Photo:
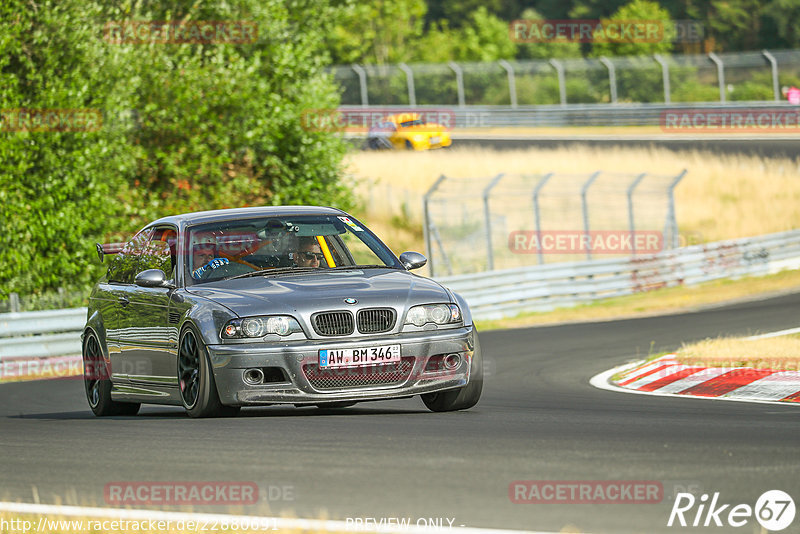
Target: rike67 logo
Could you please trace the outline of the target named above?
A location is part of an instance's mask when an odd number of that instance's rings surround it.
[[[763,528],[773,532],[783,530],[789,526],[794,519],[796,511],[793,499],[786,493],[780,490],[770,490],[763,493],[757,500],[753,508],[748,504],[741,504],[733,505],[721,502],[719,492],[714,492],[710,499],[708,494],[702,494],[699,499],[690,493],[677,493],[669,518],[667,526],[696,527],[722,526],[741,527],[754,517]]]

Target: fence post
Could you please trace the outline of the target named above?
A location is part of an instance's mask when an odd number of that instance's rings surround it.
[[[413,72],[409,66],[405,63],[401,63],[397,66],[404,72],[406,76],[408,92],[409,106],[416,106],[415,86]]]
[[[458,105],[461,109],[465,107],[465,96],[464,91],[463,72],[461,68],[457,63],[451,61],[447,64],[454,72],[456,76],[457,87],[458,97]]]
[[[20,302],[19,295],[15,292],[9,293],[10,312],[20,312]]]
[[[434,223],[430,220],[429,207],[429,201],[430,197],[438,188],[441,183],[446,180],[446,176],[442,174],[423,196],[423,218],[424,220],[423,229],[426,252],[429,262],[431,277],[435,274],[434,267],[433,248],[432,250],[430,231],[429,227]]]
[[[662,76],[664,96],[664,102],[668,105],[671,101],[671,96],[670,79],[669,68],[668,64],[664,58],[659,54],[654,54],[654,58],[656,62],[658,62],[661,67],[662,71]]]
[[[616,104],[617,102],[617,86],[616,81],[615,68],[612,62],[605,56],[600,56],[599,61],[608,69],[610,88],[610,93],[611,103]]]
[[[567,103],[566,89],[565,82],[565,74],[563,64],[559,61],[555,59],[550,59],[549,62],[555,69],[558,77],[560,98],[560,104],[565,107]]]
[[[632,256],[636,256],[635,239],[635,220],[634,215],[633,194],[634,190],[645,177],[647,173],[642,173],[636,177],[627,190],[628,218],[629,216],[629,227],[631,235]]]
[[[538,254],[538,263],[542,264],[544,263],[542,247],[541,246],[541,230],[540,219],[539,196],[541,190],[547,182],[553,175],[552,172],[543,176],[536,185],[533,192],[533,201],[535,221],[535,225],[537,240]]]
[[[776,101],[780,101],[781,97],[779,85],[778,66],[775,57],[766,49],[761,52],[769,62],[771,66],[772,79],[774,99]]]
[[[590,260],[591,258],[590,236],[587,198],[587,193],[589,188],[592,184],[600,175],[602,171],[595,171],[584,184],[581,190],[582,208],[584,227],[584,233],[586,240],[586,247],[587,259]]]
[[[725,104],[726,100],[726,92],[724,72],[724,65],[721,59],[713,52],[709,52],[708,56],[711,61],[714,62],[717,68],[718,81],[720,96],[720,102]]]
[[[359,65],[353,63],[352,68],[356,73],[359,77],[360,84],[361,100],[363,107],[368,107],[369,104],[368,101],[367,80],[366,71]]]
[[[670,248],[676,248],[678,244],[678,231],[675,213],[674,189],[687,173],[687,169],[684,169],[680,174],[676,176],[672,183],[668,186],[668,206],[667,223],[670,227]],[[666,238],[665,241],[665,246],[666,244]]]
[[[500,66],[506,70],[508,79],[508,83],[510,99],[510,104],[512,108],[518,108],[515,80],[515,75],[513,67],[507,60],[502,59],[498,62]]]
[[[486,232],[487,256],[487,266],[489,271],[494,270],[494,263],[492,243],[491,218],[489,203],[489,198],[491,191],[503,177],[505,173],[501,173],[494,177],[488,185],[483,191],[484,212]]]

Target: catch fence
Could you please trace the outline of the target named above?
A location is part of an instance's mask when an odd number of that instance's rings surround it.
[[[473,106],[507,106],[513,109],[526,106],[604,103],[653,103],[763,101],[782,101],[782,86],[800,85],[800,50],[750,52],[587,58],[554,58],[541,60],[380,65],[341,65],[332,67],[331,71],[340,88],[342,106],[453,106],[461,108]]]
[[[672,176],[646,172],[632,174],[598,171],[587,174],[548,173],[536,174],[504,174],[474,178],[450,178],[442,175],[423,197],[423,226],[431,276],[446,276],[548,263],[650,254],[686,244],[680,241],[675,213],[674,190],[687,172]]]

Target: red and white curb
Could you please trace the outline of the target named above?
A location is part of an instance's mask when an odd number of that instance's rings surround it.
[[[708,367],[687,365],[679,363],[673,353],[652,360],[635,362],[618,367],[596,375],[589,381],[592,385],[601,389],[631,393],[667,396],[704,398],[720,400],[784,404],[791,403],[800,403],[800,371],[786,371],[748,367]],[[752,339],[797,333],[800,328],[751,337]]]

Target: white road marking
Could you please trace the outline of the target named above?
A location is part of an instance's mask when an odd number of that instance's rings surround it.
[[[751,336],[744,339],[753,340],[769,338],[776,337],[793,334],[800,333],[800,327],[797,328],[787,329],[786,330],[776,331],[758,335]]]

